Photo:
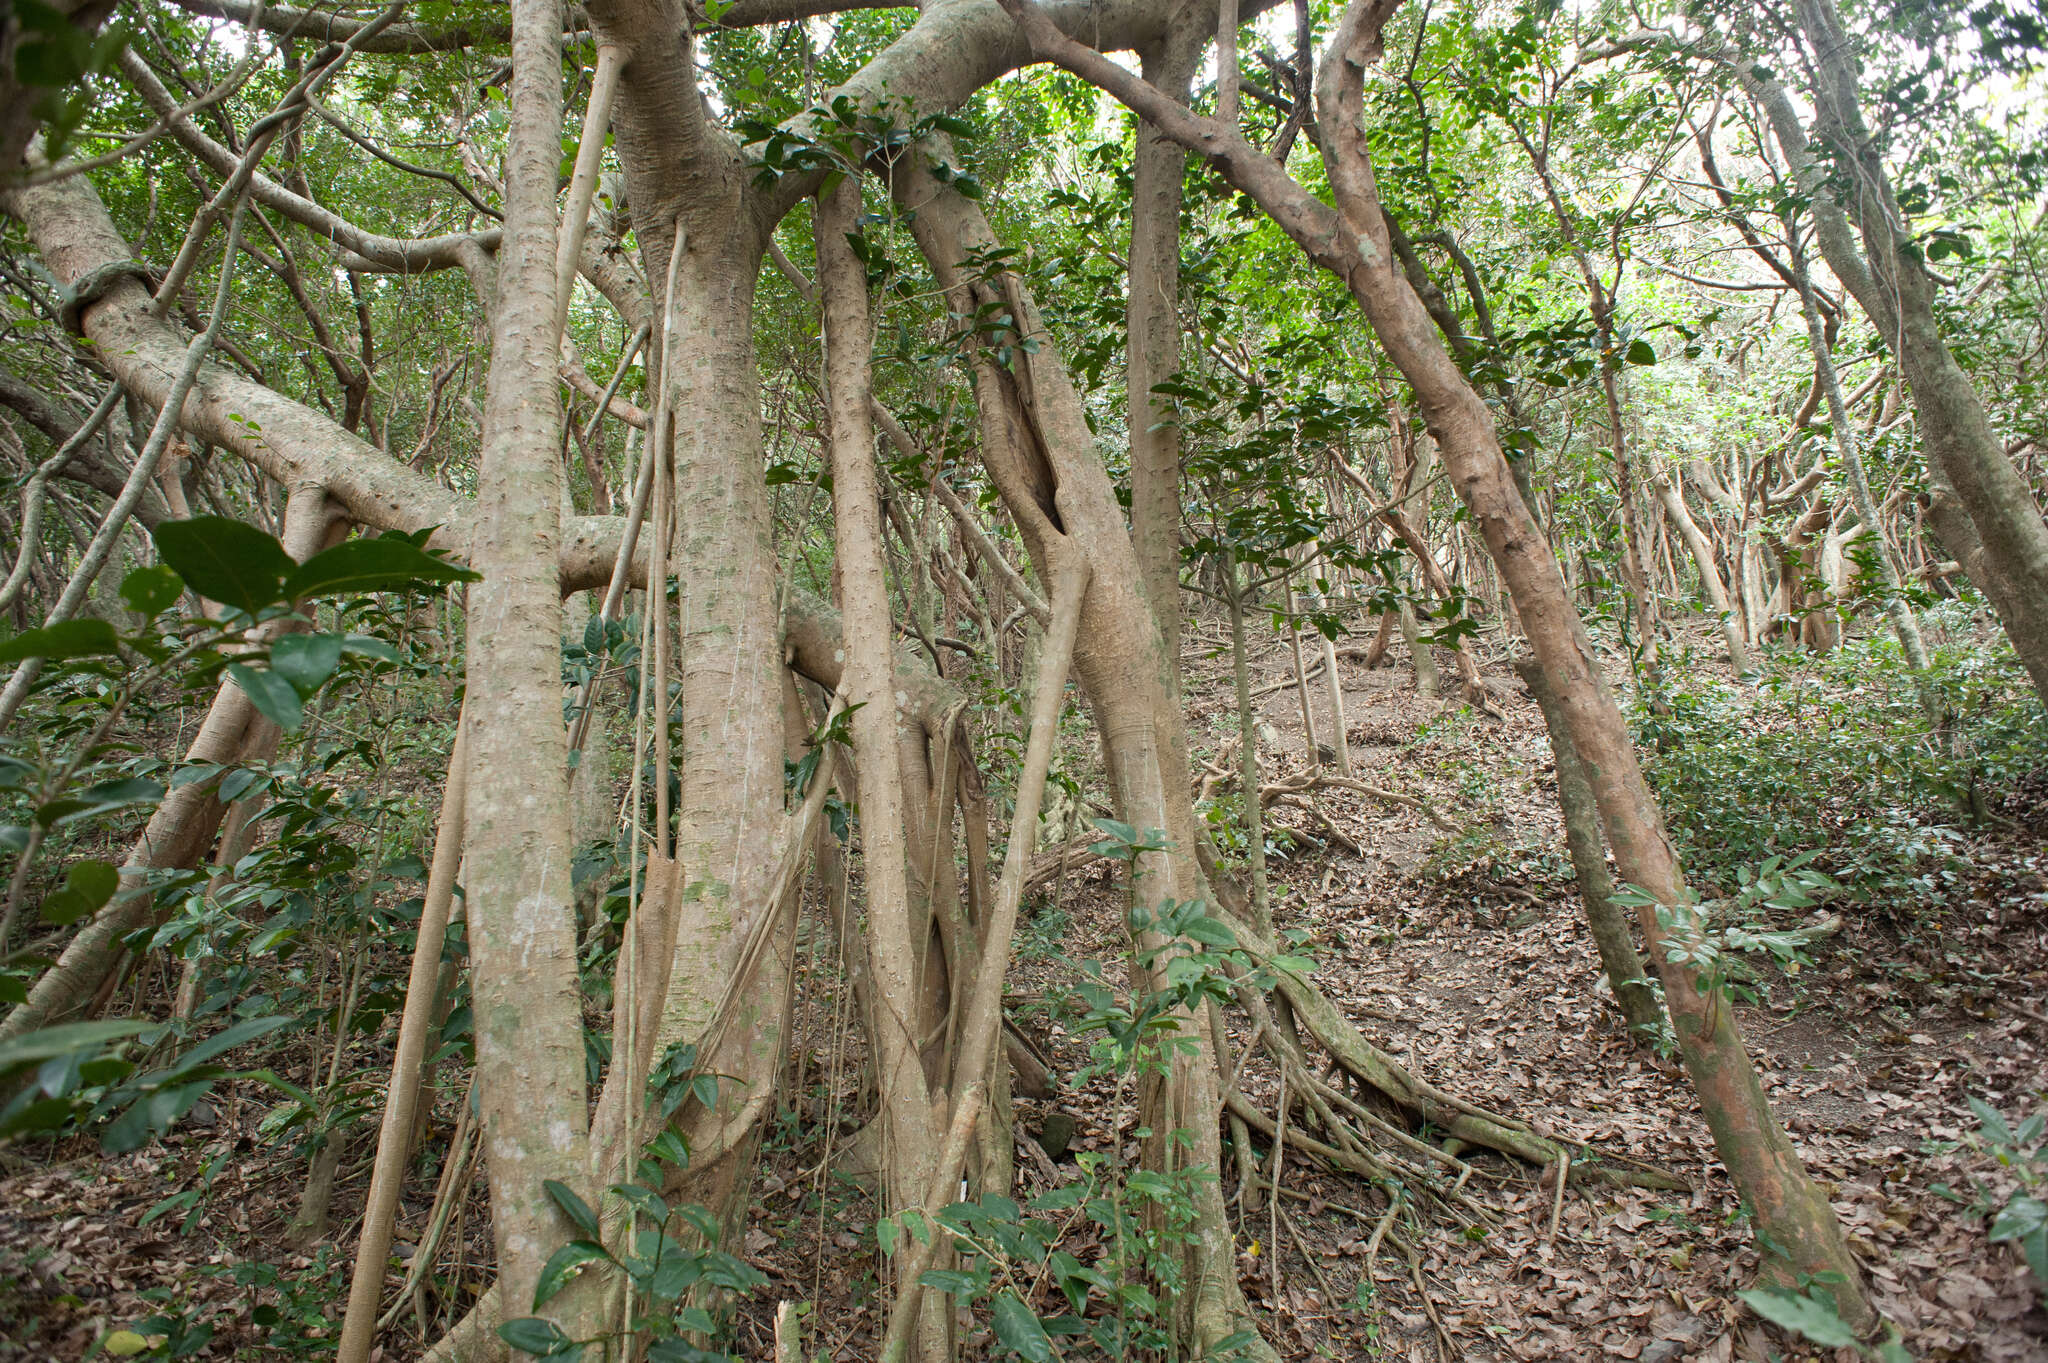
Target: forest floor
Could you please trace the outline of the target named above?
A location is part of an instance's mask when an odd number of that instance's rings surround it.
[[[1488,1227],[1404,1213],[1370,1254],[1388,1202],[1384,1191],[1287,1153],[1282,1210],[1239,1211],[1240,1280],[1288,1359],[1628,1359],[1654,1363],[1831,1357],[1764,1330],[1734,1294],[1754,1284],[1758,1253],[1677,1065],[1630,1041],[1608,997],[1562,856],[1548,750],[1538,715],[1503,664],[1485,669],[1498,719],[1414,694],[1411,671],[1344,663],[1348,731],[1359,778],[1420,800],[1463,831],[1449,838],[1412,810],[1325,788],[1314,799],[1360,853],[1308,842],[1323,833],[1302,809],[1275,809],[1297,840],[1274,870],[1278,925],[1307,931],[1318,983],[1374,1042],[1436,1085],[1553,1134],[1658,1165],[1690,1183],[1689,1194],[1568,1185],[1560,1204],[1543,1172],[1467,1153],[1479,1176],[1467,1190],[1494,1218]],[[1982,1148],[1965,1096],[1983,1098],[2015,1121],[2041,1106],[2048,1068],[2048,923],[2042,811],[1965,847],[1967,872],[1937,906],[1854,905],[1799,975],[1770,974],[1740,1019],[1770,1095],[1864,1262],[1879,1304],[1925,1360],[2048,1359],[2048,1315],[2013,1247],[1987,1243],[1985,1205],[2002,1204],[2016,1177]],[[0,1358],[84,1358],[107,1330],[157,1312],[212,1333],[188,1357],[318,1357],[337,1322],[369,1146],[350,1147],[328,1239],[296,1249],[282,1239],[306,1166],[257,1134],[264,1098],[231,1089],[145,1150],[109,1158],[85,1140],[6,1155],[0,1167]],[[775,1301],[812,1300],[805,1352],[841,1363],[872,1359],[879,1331],[872,1198],[824,1166],[823,1134],[851,1132],[858,1045],[843,1042],[829,935],[822,933],[798,979],[804,1028],[792,1059],[792,1104],[768,1135],[744,1255],[771,1280],[742,1313],[736,1348],[766,1359]],[[1123,937],[1115,888],[1101,866],[1070,873],[1021,929],[1016,991],[1057,1001],[1089,958],[1113,972]],[[1016,1105],[1020,1136],[1073,1123],[1063,1160],[1020,1142],[1019,1198],[1080,1177],[1072,1151],[1134,1149],[1134,1115],[1106,1079]],[[1190,641],[1188,709],[1196,749],[1212,755],[1236,728],[1225,655]],[[1269,781],[1306,767],[1298,693],[1282,688],[1261,698]],[[472,1206],[449,1240],[470,1293],[486,1282],[489,1242],[480,1175],[472,1171]],[[1056,1008],[1025,1022],[1062,1076],[1087,1066],[1087,1041]],[[400,1255],[418,1235],[433,1187],[425,1179],[400,1220]],[[1254,1063],[1242,1085],[1269,1113],[1278,1096]],[[1284,650],[1259,659],[1260,685],[1288,676]],[[1317,724],[1328,734],[1327,694],[1316,685]]]

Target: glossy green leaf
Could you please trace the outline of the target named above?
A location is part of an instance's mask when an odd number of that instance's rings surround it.
[[[173,606],[182,594],[184,585],[178,574],[167,565],[157,564],[137,568],[127,574],[120,584],[120,595],[130,609],[147,616],[153,616]]]
[[[284,598],[282,583],[295,567],[291,558],[275,538],[244,522],[216,516],[201,516],[186,520],[161,522],[152,533],[160,556],[197,594],[252,615]]]
[[[119,873],[111,864],[97,860],[85,860],[74,864],[67,871],[63,886],[45,897],[41,907],[43,921],[58,925],[68,924],[94,913],[112,897],[119,885]]]
[[[997,1340],[1006,1348],[1032,1363],[1050,1363],[1054,1356],[1052,1343],[1038,1318],[1014,1292],[1006,1291],[995,1297],[992,1322]]]
[[[289,681],[303,697],[310,695],[331,676],[342,655],[344,643],[342,636],[326,634],[290,634],[277,639],[271,648],[271,669]]]
[[[584,1199],[566,1184],[558,1180],[544,1180],[543,1186],[549,1197],[580,1231],[590,1240],[601,1240],[601,1235],[598,1218]]]
[[[119,651],[118,635],[111,624],[98,618],[81,618],[22,632],[0,645],[0,662],[14,662],[33,657],[54,661],[72,658],[113,654]]]
[[[479,580],[479,574],[429,554],[401,536],[383,536],[373,539],[353,539],[314,556],[289,575],[283,585],[284,594],[294,600],[313,597],[352,595],[397,590],[422,582],[463,582]]]
[[[303,720],[303,708],[299,694],[289,681],[274,671],[257,669],[240,663],[230,665],[228,672],[239,688],[248,696],[259,712],[287,731],[296,731]]]
[[[589,1263],[601,1261],[609,1261],[611,1257],[601,1244],[586,1240],[577,1240],[563,1246],[552,1254],[544,1267],[536,1288],[533,1308],[538,1309],[559,1292]]]
[[[513,1349],[541,1358],[565,1358],[580,1355],[581,1347],[567,1337],[554,1322],[539,1317],[525,1317],[506,1321],[500,1324],[497,1332],[500,1338]]]

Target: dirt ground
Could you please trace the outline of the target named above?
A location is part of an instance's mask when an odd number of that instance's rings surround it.
[[[1241,1282],[1287,1358],[1483,1359],[1784,1360],[1824,1356],[1763,1329],[1734,1294],[1755,1284],[1757,1251],[1681,1072],[1628,1040],[1608,997],[1561,856],[1549,757],[1538,716],[1503,665],[1485,668],[1502,720],[1415,696],[1409,670],[1344,663],[1349,746],[1361,780],[1422,802],[1464,831],[1456,847],[1413,809],[1325,789],[1315,803],[1361,852],[1343,850],[1301,809],[1274,814],[1304,838],[1275,868],[1278,924],[1308,930],[1319,982],[1371,1039],[1431,1083],[1554,1134],[1657,1165],[1691,1184],[1683,1193],[1568,1185],[1560,1202],[1545,1172],[1473,1155],[1485,1225],[1400,1215],[1374,1254],[1387,1194],[1288,1153],[1281,1217],[1262,1207],[1239,1224]],[[1975,874],[1944,909],[1941,935],[1905,934],[1879,909],[1853,911],[1798,977],[1777,976],[1740,1019],[1769,1092],[1815,1177],[1824,1181],[1885,1311],[1922,1359],[1993,1362],[2048,1358],[2048,1318],[2016,1253],[1987,1243],[1979,1198],[2003,1199],[2015,1177],[1974,1144],[1968,1094],[2017,1119],[2041,1107],[2048,1082],[2048,930],[2040,839],[2013,832],[1971,846]],[[338,1310],[369,1146],[350,1149],[329,1238],[299,1251],[281,1241],[305,1165],[258,1142],[261,1100],[230,1091],[145,1151],[108,1159],[88,1145],[7,1152],[0,1187],[0,1358],[81,1358],[108,1329],[166,1307],[212,1333],[188,1357],[319,1357]],[[873,1201],[855,1185],[821,1172],[825,1141],[849,1139],[860,1054],[844,1037],[830,938],[809,932],[789,1106],[767,1135],[745,1254],[771,1281],[742,1311],[737,1348],[767,1359],[776,1300],[811,1300],[806,1355],[847,1363],[872,1358],[878,1335]],[[1015,993],[1056,998],[1073,982],[1073,960],[1114,960],[1121,935],[1115,888],[1098,868],[1069,873],[1023,929]],[[1130,1146],[1132,1117],[1101,1083],[1016,1105],[1019,1134],[1040,1137],[1056,1113],[1072,1120],[1071,1149]],[[1212,755],[1235,726],[1226,670],[1202,640],[1190,640],[1188,710],[1197,749]],[[480,1175],[471,1171],[472,1202],[440,1265],[462,1300],[487,1282],[488,1240]],[[1282,688],[1261,698],[1270,779],[1307,764],[1297,692]],[[1027,1009],[1026,1024],[1062,1074],[1084,1066],[1085,1040]],[[1025,1144],[1016,1163],[1021,1197],[1079,1175]],[[433,1187],[414,1187],[399,1229],[401,1257],[420,1233]],[[1243,1087],[1271,1111],[1274,1085],[1252,1065]],[[1287,676],[1284,649],[1259,658],[1261,684]],[[1319,733],[1330,734],[1327,699],[1316,686]],[[210,1179],[209,1197],[163,1210]],[[444,1140],[455,1110],[445,1102],[435,1131]]]

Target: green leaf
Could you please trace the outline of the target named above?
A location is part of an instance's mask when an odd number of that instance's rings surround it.
[[[2015,1144],[2014,1136],[2002,1114],[1974,1096],[1966,1096],[1966,1103],[1979,1120],[1986,1134],[1995,1142],[2009,1146]]]
[[[228,672],[239,688],[246,694],[261,713],[288,732],[297,730],[303,720],[303,709],[299,694],[290,682],[276,672],[256,669],[240,663],[229,665]]]
[[[344,641],[341,636],[325,634],[292,634],[277,639],[271,648],[271,669],[286,678],[302,696],[311,695],[332,674],[342,655]]]
[[[154,616],[174,605],[182,593],[184,584],[175,571],[162,563],[136,568],[123,578],[119,589],[121,597],[130,609],[146,616]]]
[[[35,656],[54,661],[70,658],[113,654],[118,652],[118,637],[111,623],[97,618],[82,618],[24,631],[0,645],[0,662],[13,662]]]
[[[0,1074],[34,1063],[87,1048],[94,1048],[147,1031],[158,1025],[148,1021],[123,1019],[64,1024],[31,1032],[0,1044]]]
[[[392,645],[373,637],[357,634],[343,636],[342,651],[346,654],[373,658],[394,664],[401,664],[402,657]]]
[[[1182,928],[1182,936],[1204,945],[1226,948],[1237,946],[1237,941],[1231,929],[1221,921],[1206,916],[1193,919]]]
[[[498,1336],[513,1349],[544,1358],[571,1356],[573,1350],[580,1355],[580,1347],[567,1337],[554,1322],[539,1317],[529,1317],[504,1321],[498,1328]]]
[[[1624,356],[1626,363],[1639,366],[1650,366],[1658,362],[1655,350],[1646,340],[1637,339],[1630,342]]]
[[[1051,1342],[1038,1318],[1013,1291],[1005,1291],[995,1298],[993,1312],[993,1326],[996,1337],[1003,1346],[1033,1363],[1050,1363],[1054,1355]]]
[[[602,1239],[598,1218],[586,1202],[576,1192],[560,1180],[545,1180],[543,1186],[548,1195],[577,1228],[593,1241]]]
[[[1993,1242],[2017,1240],[2048,1228],[2048,1205],[2032,1197],[2020,1195],[2013,1197],[1992,1224],[1988,1237]]]
[[[1858,1342],[1855,1333],[1840,1317],[1833,1303],[1809,1295],[1773,1289],[1741,1291],[1738,1296],[1760,1316],[1823,1347],[1854,1347]]]
[[[533,1306],[537,1310],[555,1295],[587,1264],[599,1261],[609,1261],[611,1257],[602,1245],[586,1240],[577,1240],[561,1247],[547,1261],[538,1282]]]
[[[292,1023],[291,1017],[282,1014],[243,1020],[206,1039],[175,1060],[167,1073],[173,1076],[187,1073],[242,1044]]]
[[[164,787],[157,782],[143,778],[121,778],[97,783],[76,796],[42,806],[37,812],[37,819],[47,825],[61,826],[113,810],[158,801],[164,794]]]
[[[353,539],[312,557],[290,574],[283,584],[284,594],[291,599],[326,596],[355,595],[401,589],[419,582],[464,582],[480,580],[479,574],[429,554],[403,537],[388,535],[373,539]]]
[[[252,615],[283,598],[282,582],[294,570],[294,562],[275,538],[244,522],[218,516],[206,516],[160,523],[152,533],[160,556],[197,594]]]
[[[920,1281],[925,1287],[954,1295],[971,1295],[979,1285],[975,1275],[955,1270],[932,1269],[924,1272],[920,1277]]]
[[[119,873],[113,866],[103,861],[85,860],[75,864],[68,869],[63,887],[45,896],[41,909],[42,920],[57,925],[66,925],[94,913],[112,897],[119,885]]]

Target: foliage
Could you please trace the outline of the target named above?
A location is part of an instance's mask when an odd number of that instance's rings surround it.
[[[1987,1238],[1993,1243],[2013,1243],[2027,1264],[2037,1295],[2048,1305],[2048,1137],[2048,1109],[2039,1110],[2015,1127],[1986,1101],[1971,1095],[1966,1100],[1980,1127],[1973,1143],[1987,1150],[2014,1181],[2005,1191],[1994,1191],[1979,1184],[1973,1199],[1965,1199],[1943,1184],[1934,1185],[1934,1192],[1966,1206],[1973,1215],[1990,1219]],[[1952,1149],[1953,1143],[1935,1149]]]
[[[742,1260],[718,1250],[694,1247],[670,1232],[679,1219],[707,1243],[718,1242],[718,1226],[701,1206],[672,1207],[653,1189],[637,1183],[617,1183],[607,1191],[631,1212],[630,1250],[608,1248],[597,1213],[569,1186],[550,1179],[545,1185],[548,1195],[580,1235],[556,1250],[542,1269],[532,1306],[537,1312],[593,1264],[604,1264],[625,1276],[633,1309],[623,1327],[624,1338],[645,1340],[646,1356],[655,1363],[725,1363],[728,1355],[700,1347],[690,1337],[715,1335],[719,1323],[705,1307],[682,1304],[692,1293],[708,1287],[743,1293],[765,1284],[765,1277]],[[554,1321],[536,1315],[506,1319],[498,1328],[499,1337],[514,1348],[541,1357],[576,1363],[597,1340],[571,1340]]]
[[[1936,729],[1891,638],[1870,634],[1816,659],[1770,654],[1753,690],[1677,671],[1637,708],[1635,725],[1648,775],[1691,874],[1705,886],[1729,889],[1740,869],[1776,856],[1804,856],[1856,898],[1878,902],[1936,902],[1956,877],[1963,831],[1990,821],[1993,803],[2048,766],[2048,718],[2007,649],[1966,629],[1958,612],[1948,610],[1929,622],[1960,637],[1935,649],[1927,684],[1938,697],[1944,723]]]

